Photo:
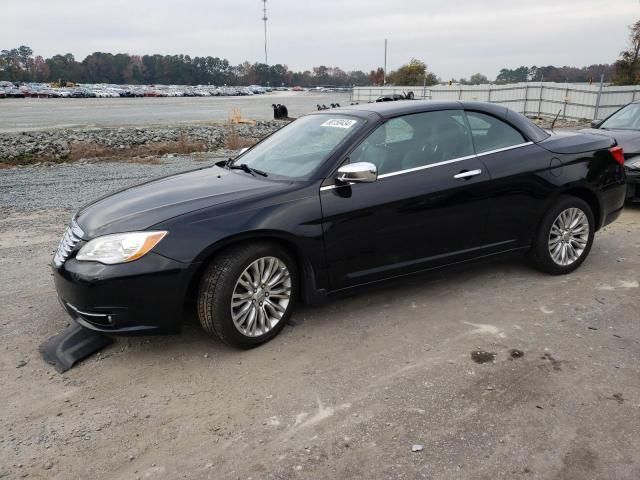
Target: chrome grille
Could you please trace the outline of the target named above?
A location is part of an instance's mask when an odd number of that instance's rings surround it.
[[[82,238],[84,234],[78,225],[73,220],[67,228],[59,244],[53,259],[53,262],[56,267],[60,267],[66,260],[78,243]]]

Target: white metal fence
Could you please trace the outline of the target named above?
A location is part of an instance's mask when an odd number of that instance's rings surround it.
[[[351,102],[370,102],[383,95],[413,91],[416,99],[482,101],[502,104],[511,109],[529,116],[554,116],[560,112],[560,118],[579,119],[603,119],[625,104],[640,99],[640,86],[607,86],[580,84],[564,84],[548,82],[529,82],[503,85],[476,85],[417,87],[354,87],[351,93]]]

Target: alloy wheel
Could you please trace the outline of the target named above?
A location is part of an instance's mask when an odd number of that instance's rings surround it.
[[[589,221],[586,214],[580,208],[572,207],[564,210],[557,216],[551,227],[548,242],[548,248],[551,257],[556,264],[563,266],[571,265],[581,257],[589,241]]]
[[[278,324],[286,311],[291,299],[291,275],[285,263],[278,258],[270,256],[260,258],[252,262],[242,273],[239,277],[234,288],[231,300],[231,316],[236,329],[245,336],[254,337],[264,335]]]

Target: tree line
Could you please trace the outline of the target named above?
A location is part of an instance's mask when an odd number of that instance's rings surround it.
[[[588,66],[579,68],[566,66],[561,67],[549,66],[533,66],[529,67],[525,66],[521,66],[515,69],[502,68],[496,78],[496,83],[511,83],[531,81],[540,82],[544,82],[595,83],[599,82],[602,74],[605,82],[610,83],[616,79],[616,66],[613,64],[595,64]]]
[[[628,28],[630,29],[628,47],[620,53],[620,58],[615,62],[616,74],[616,83],[623,84],[640,84],[640,19]]]
[[[41,56],[34,56],[32,49],[26,46],[0,51],[0,80],[16,82],[95,83],[130,84],[229,85],[248,85],[255,84],[277,86],[298,86],[306,87],[327,85],[344,86],[382,84],[382,68],[366,73],[359,70],[345,71],[338,67],[318,66],[306,71],[293,71],[283,64],[270,65],[245,62],[234,66],[226,59],[208,56],[204,57],[184,55],[136,55],[95,52],[78,62],[71,53],[55,55],[46,59]]]
[[[357,70],[347,72],[337,67],[318,66],[310,70],[299,72],[291,71],[286,65],[278,64],[272,65],[244,62],[234,66],[226,59],[208,56],[204,57],[184,55],[136,55],[95,52],[78,62],[71,53],[55,55],[46,59],[41,56],[34,56],[31,47],[21,46],[13,49],[0,51],[0,79],[14,82],[99,83],[126,84],[237,85],[247,85],[256,84],[277,86],[286,85],[314,86],[323,85],[347,86],[354,85],[369,85],[375,76],[375,71],[368,73]]]

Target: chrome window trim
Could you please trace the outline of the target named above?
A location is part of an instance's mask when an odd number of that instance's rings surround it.
[[[443,165],[454,163],[497,153],[535,144],[531,140],[520,144],[514,145],[467,156],[452,159],[409,169],[401,170],[384,174],[378,176],[378,179],[382,179],[390,177],[427,169]],[[347,185],[338,185],[337,184],[320,187],[320,191],[326,191]]]
[[[377,176],[379,178],[387,178],[393,176],[409,173],[448,164],[463,161],[474,158],[478,155],[473,155],[465,156],[452,159],[445,161],[438,162],[409,169],[401,170]]]
[[[511,146],[501,148],[488,151],[479,153],[480,154],[476,154],[477,157],[497,153],[514,149],[534,144],[534,142],[530,141]]]

